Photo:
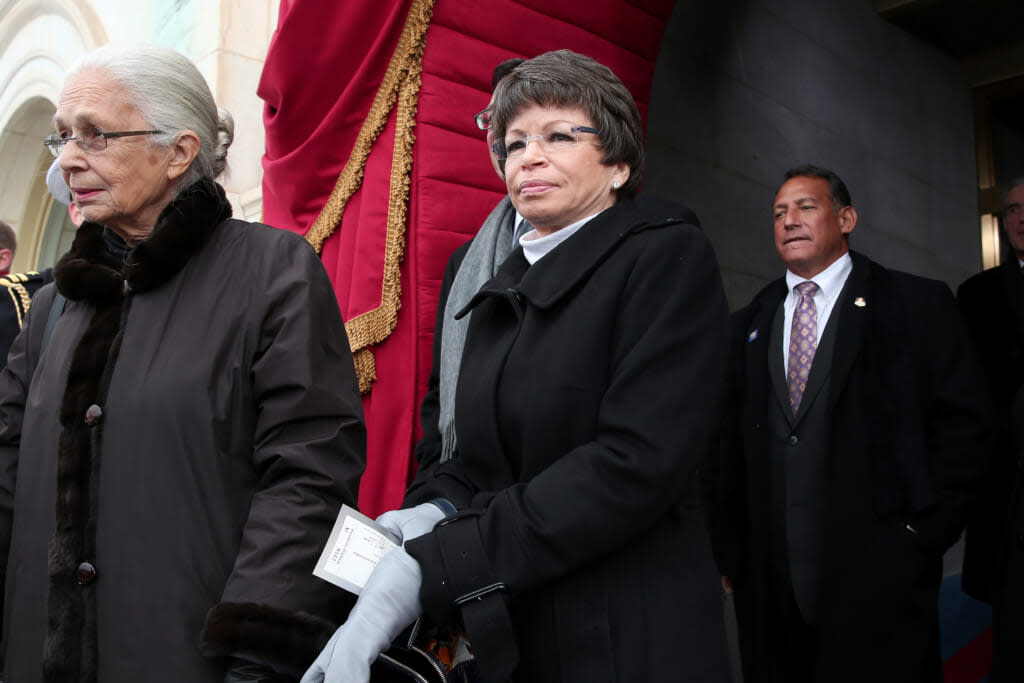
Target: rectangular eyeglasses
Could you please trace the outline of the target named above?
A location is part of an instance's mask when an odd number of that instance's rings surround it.
[[[90,133],[83,133],[75,137],[51,134],[42,141],[54,157],[59,157],[63,149],[68,142],[73,141],[84,151],[101,151],[106,149],[108,139],[133,136],[161,134],[165,131],[157,130],[143,130],[139,131],[126,131],[106,132],[94,131]]]

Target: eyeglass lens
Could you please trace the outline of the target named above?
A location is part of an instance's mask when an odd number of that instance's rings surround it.
[[[598,130],[588,127],[574,125],[568,122],[556,122],[551,124],[541,134],[518,137],[510,137],[500,144],[496,143],[496,151],[500,158],[517,158],[523,155],[530,141],[536,141],[543,153],[556,153],[578,144],[580,133],[599,134]]]
[[[494,111],[492,109],[488,108],[477,113],[474,117],[475,122],[479,129],[484,130],[488,130],[491,126],[491,115]]]
[[[44,139],[44,144],[50,151],[53,156],[59,157],[67,143],[74,141],[84,150],[94,150],[98,151],[106,148],[106,137],[94,133],[84,132],[77,136],[71,137],[65,137],[55,134],[51,134]]]

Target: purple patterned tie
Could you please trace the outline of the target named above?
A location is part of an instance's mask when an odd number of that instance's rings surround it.
[[[794,414],[798,411],[807,382],[816,350],[817,338],[817,311],[813,298],[819,288],[813,281],[806,281],[796,286],[795,290],[799,296],[793,315],[788,355],[788,368],[787,379],[789,394],[789,401]]]

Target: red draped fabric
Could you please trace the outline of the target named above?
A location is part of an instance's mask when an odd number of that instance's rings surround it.
[[[364,401],[368,432],[367,469],[362,481],[359,504],[371,516],[399,505],[411,470],[411,450],[419,434],[418,412],[430,367],[434,317],[440,280],[449,253],[472,236],[504,192],[491,167],[481,133],[471,118],[489,102],[491,70],[507,57],[528,57],[563,47],[588,55],[609,66],[631,90],[645,114],[657,54],[674,0],[563,0],[557,4],[539,0],[436,0],[424,48],[409,193],[409,211],[400,271],[401,295],[395,328],[386,340],[372,347],[377,377]],[[268,224],[305,234],[321,212],[352,150],[399,40],[412,0],[281,0],[278,26],[268,53],[258,91],[265,104],[266,147],[263,185],[264,219]],[[322,259],[335,287],[345,321],[381,306],[387,217],[395,125],[394,111],[368,157],[363,183],[346,207],[340,225],[323,246]]]

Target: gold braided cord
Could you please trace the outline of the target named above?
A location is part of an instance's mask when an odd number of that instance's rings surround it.
[[[28,282],[31,276],[39,275],[34,270],[26,273],[13,273],[0,277],[0,286],[7,288],[15,311],[18,325],[20,330],[23,324],[23,317],[28,313],[31,303],[31,296],[23,283]]]
[[[19,330],[23,324],[23,312],[26,313],[30,303],[27,291],[22,285],[13,284],[8,286],[8,290],[15,311]]]
[[[350,156],[325,206],[306,235],[307,241],[320,253],[325,242],[340,224],[345,207],[363,181],[367,158],[397,102],[395,142],[393,153],[380,306],[347,321],[345,327],[353,353],[360,392],[368,393],[376,376],[373,355],[367,347],[384,341],[395,328],[400,301],[400,266],[404,253],[416,111],[421,80],[423,49],[435,0],[413,0],[402,34]]]

